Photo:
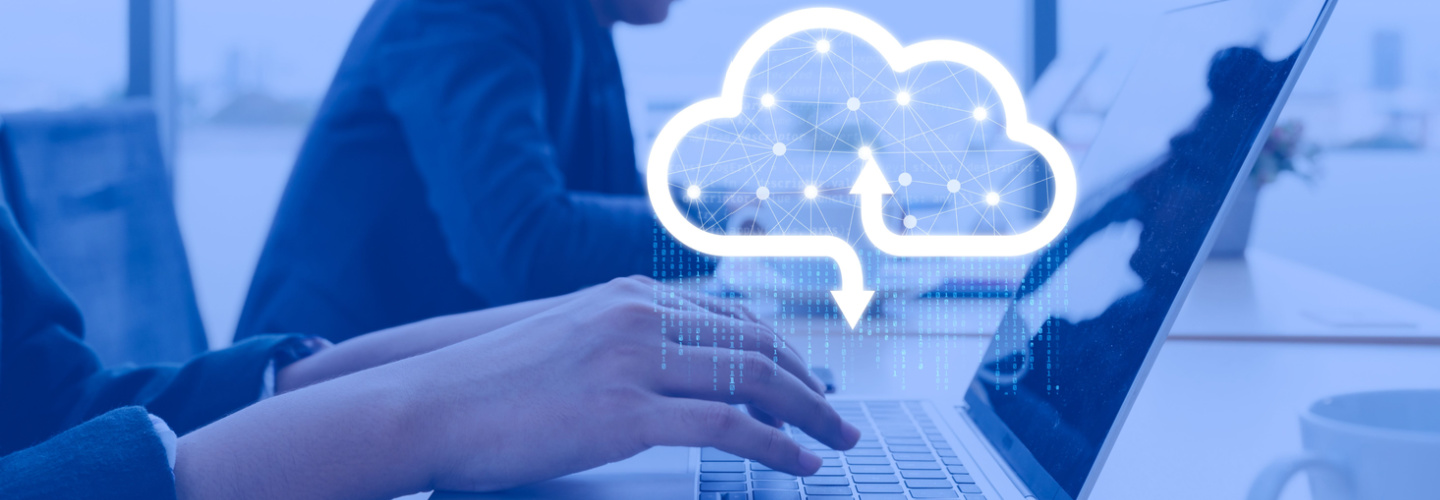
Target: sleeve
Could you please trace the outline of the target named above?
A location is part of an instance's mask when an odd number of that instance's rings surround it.
[[[146,411],[138,407],[125,407],[108,412],[67,430],[37,445],[0,457],[0,498],[16,500],[66,498],[151,499],[176,499],[173,473],[160,437]]]
[[[0,455],[32,446],[80,424],[123,406],[140,406],[164,420],[180,436],[259,400],[265,369],[274,360],[294,359],[310,351],[303,336],[258,336],[227,349],[203,354],[182,365],[103,369],[97,357],[81,340],[81,316],[73,303],[36,258],[33,250],[20,234],[8,209],[0,209]]]
[[[389,110],[398,117],[451,253],[467,286],[492,304],[502,304],[565,293],[618,276],[652,273],[656,223],[645,197],[568,191],[547,126],[547,102],[542,71],[540,40],[546,29],[523,11],[525,2],[480,1],[476,2],[421,2],[386,31],[375,68]]]

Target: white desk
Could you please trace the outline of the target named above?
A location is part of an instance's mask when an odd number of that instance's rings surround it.
[[[1211,262],[1200,278],[1171,339],[1164,346],[1146,381],[1092,494],[1093,499],[1143,499],[1202,500],[1243,498],[1253,478],[1271,461],[1300,451],[1298,414],[1313,401],[1326,396],[1363,390],[1440,387],[1440,345],[1433,341],[1440,329],[1440,312],[1264,254],[1255,254],[1247,261]],[[817,365],[831,366],[841,395],[925,398],[937,394],[958,394],[965,389],[988,341],[988,336],[905,332],[915,325],[898,322],[887,339],[882,330],[858,336],[836,325],[812,320],[789,339]],[[1310,317],[1306,310],[1346,307],[1356,312],[1337,320]],[[1309,499],[1307,483],[1296,481],[1286,492],[1286,500]],[[991,317],[1003,301],[969,301],[962,307],[993,309],[976,317]]]
[[[1242,499],[1252,479],[1271,460],[1300,451],[1298,415],[1308,404],[1324,396],[1362,390],[1440,386],[1440,345],[1362,345],[1339,343],[1228,341],[1180,341],[1167,342],[1147,379],[1093,493],[1092,499]],[[978,349],[955,349],[949,376],[937,381],[933,367],[917,368],[912,357],[909,368],[900,368],[898,358],[882,347],[879,362],[850,362],[841,393],[858,397],[873,394],[921,398],[939,391],[961,391],[980,358]],[[1287,493],[1286,499],[1308,499],[1307,487],[1298,480]],[[920,341],[934,338],[909,336],[897,341],[912,352]],[[959,345],[976,345],[980,339],[957,339]]]
[[[1411,343],[1440,344],[1440,312],[1408,300],[1253,249],[1246,259],[1214,260],[1207,262],[1190,293],[1171,333],[1171,339],[1279,340],[1375,343]]]
[[[1217,259],[1205,263],[1171,331],[1171,339],[1204,340],[1290,341],[1440,345],[1440,312],[1415,302],[1260,251],[1251,251],[1246,259]],[[902,310],[913,312],[944,310],[951,315],[946,321],[927,318],[922,314],[900,314],[863,320],[859,331],[878,331],[874,325],[887,322],[896,323],[886,331],[913,334],[957,333],[969,336],[988,337],[995,330],[1010,299],[911,299],[901,304],[873,304],[871,308],[891,312]],[[818,331],[828,326],[831,332],[848,330],[838,321],[801,320],[795,322],[798,331]],[[751,306],[763,317],[773,316],[774,302],[758,301]],[[815,293],[819,300],[828,304],[828,294]],[[781,319],[776,326],[786,327],[790,324]]]

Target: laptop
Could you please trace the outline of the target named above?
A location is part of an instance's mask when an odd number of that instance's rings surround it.
[[[1031,261],[973,377],[949,393],[904,400],[903,395],[838,395],[830,398],[841,415],[862,429],[862,439],[854,450],[833,451],[795,429],[786,432],[824,458],[824,465],[814,477],[797,478],[713,449],[658,448],[601,468],[500,493],[480,494],[436,492],[435,499],[505,498],[764,500],[844,499],[879,500],[950,498],[969,500],[1085,499],[1092,487],[1213,239],[1216,220],[1226,211],[1230,194],[1242,185],[1335,4],[1335,0],[1249,1],[1223,0],[1178,7],[1158,17],[1146,53],[1137,58],[1077,174],[1085,197],[1063,235]]]

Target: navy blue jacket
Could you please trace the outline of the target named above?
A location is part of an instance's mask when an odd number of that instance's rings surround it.
[[[184,434],[255,402],[261,394],[264,370],[281,352],[304,350],[300,336],[260,336],[227,349],[201,355],[182,365],[104,369],[96,356],[82,341],[82,316],[74,304],[36,257],[33,249],[20,232],[8,204],[0,196],[0,499],[56,498],[174,498],[174,485],[163,447],[145,413],[161,417],[178,434]]]
[[[562,294],[619,276],[656,273],[651,246],[671,242],[660,235],[641,187],[618,61],[609,31],[599,25],[588,0],[378,0],[359,27],[302,148],[251,285],[236,338],[272,331],[302,331],[339,341],[366,332],[436,316]],[[697,258],[682,250],[679,258]]]

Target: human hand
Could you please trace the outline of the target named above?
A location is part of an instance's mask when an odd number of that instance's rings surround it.
[[[180,438],[175,471],[180,498],[388,498],[429,489],[495,490],[555,477],[628,457],[653,446],[712,446],[800,476],[815,473],[822,461],[770,424],[787,421],[834,448],[847,450],[859,439],[859,430],[842,420],[821,395],[821,385],[806,371],[803,361],[750,312],[727,301],[668,288],[648,280],[626,278],[573,294],[537,316],[450,346],[270,398]],[[746,404],[760,420],[747,416],[728,404]]]
[[[415,380],[409,400],[424,411],[417,428],[431,488],[483,491],[501,489],[571,473],[626,458],[653,446],[712,446],[799,476],[816,472],[822,460],[767,423],[790,422],[832,448],[849,449],[859,438],[859,430],[843,421],[822,397],[821,388],[795,353],[782,345],[773,332],[745,310],[718,300],[665,288],[647,280],[626,278],[581,292],[579,296],[540,316],[442,350],[376,370]],[[773,422],[761,422],[728,405],[742,402]],[[734,391],[728,386],[733,364]]]

